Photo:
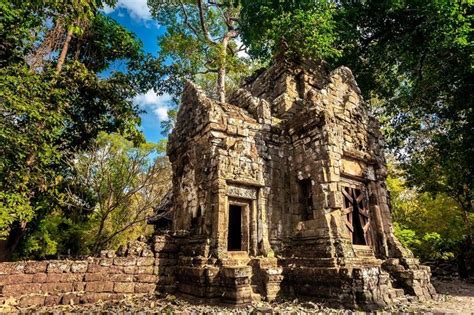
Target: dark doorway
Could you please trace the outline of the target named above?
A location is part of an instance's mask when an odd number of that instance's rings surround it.
[[[230,205],[229,208],[228,234],[228,251],[242,251],[242,231],[241,227],[242,215],[242,207],[237,205]]]
[[[365,240],[363,227],[361,222],[360,213],[358,205],[355,205],[352,217],[353,217],[353,225],[354,231],[352,235],[353,237],[353,241],[352,239],[353,244],[360,245],[366,245],[366,241]]]

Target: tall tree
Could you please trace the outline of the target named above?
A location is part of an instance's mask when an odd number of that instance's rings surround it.
[[[93,8],[93,16],[88,17],[89,27],[75,34],[69,42],[66,57],[58,74],[57,67],[63,45],[52,46],[54,50],[43,49],[41,66],[31,68],[29,62],[37,49],[42,49],[42,41],[48,40],[48,30],[55,27],[46,22],[66,10],[61,6],[67,3],[53,1],[40,4],[35,2],[12,1],[6,4],[2,2],[6,15],[1,21],[1,38],[12,39],[5,47],[11,54],[3,54],[0,82],[0,195],[0,227],[2,239],[8,237],[8,249],[13,250],[25,234],[34,232],[42,218],[51,212],[61,208],[64,186],[70,171],[66,162],[73,153],[88,148],[100,131],[117,132],[138,143],[143,140],[143,135],[137,130],[139,109],[132,103],[133,96],[140,91],[133,73],[113,72],[105,77],[101,75],[114,61],[121,60],[134,69],[140,69],[144,59],[141,43],[129,32],[112,20],[102,15],[97,4]],[[21,29],[15,32],[16,27],[22,25],[33,26],[28,31]],[[73,1],[79,7],[82,2]]]
[[[92,224],[90,232],[94,235],[89,239],[89,245],[92,252],[97,253],[113,244],[120,245],[115,240],[120,238],[120,235],[134,229],[138,226],[143,227],[147,218],[153,214],[153,209],[168,190],[171,183],[171,169],[167,158],[162,155],[165,146],[161,144],[143,143],[137,146],[118,134],[109,134],[101,133],[92,149],[86,152],[77,154],[71,161],[74,171],[74,179],[70,185],[75,186],[82,186],[81,194],[77,194],[77,189],[71,190],[68,199],[77,207],[82,208],[87,204],[87,209],[91,212],[90,219]]]
[[[163,63],[169,64],[168,79],[183,83],[183,78],[202,79],[209,79],[208,76],[215,80],[215,94],[220,101],[225,102],[227,75],[233,76],[240,73],[244,66],[238,52],[243,49],[237,41],[239,35],[238,20],[239,8],[238,1],[222,0],[217,1],[187,0],[171,1],[149,0],[148,3],[152,14],[159,24],[166,27],[166,34],[159,38],[159,56]]]

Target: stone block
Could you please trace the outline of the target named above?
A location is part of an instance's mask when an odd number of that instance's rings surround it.
[[[47,293],[61,293],[72,292],[73,290],[73,284],[71,283],[43,283],[41,286],[41,291]]]
[[[73,261],[71,265],[71,272],[76,273],[84,273],[86,272],[88,268],[88,264],[87,261]]]
[[[32,282],[33,278],[33,274],[12,274],[10,275],[0,275],[0,285],[13,284],[17,284],[28,283]]]
[[[0,263],[0,274],[15,274],[22,273],[24,272],[25,264],[24,262],[4,262]]]
[[[135,266],[136,264],[136,258],[134,257],[117,257],[113,259],[113,264],[117,266]]]
[[[19,299],[18,304],[21,307],[40,306],[43,306],[45,302],[45,296],[43,295],[27,295],[29,296],[24,296]]]
[[[47,261],[29,261],[25,263],[24,272],[30,274],[41,273],[45,273],[47,269],[48,263]]]
[[[135,293],[146,293],[150,294],[155,292],[156,288],[156,284],[144,283],[136,283],[135,286]]]
[[[53,295],[49,294],[44,297],[44,305],[47,306],[59,305],[61,303],[62,295]]]
[[[138,274],[134,276],[134,280],[137,282],[152,283],[156,283],[158,278],[156,275],[150,274]]]
[[[85,291],[90,292],[113,292],[113,289],[114,283],[110,281],[103,281],[101,282],[87,282],[86,284]]]
[[[48,274],[44,273],[36,273],[38,274],[33,274],[32,282],[35,283],[42,283],[46,282],[46,280],[48,276]]]
[[[111,299],[112,298],[111,294],[107,293],[87,292],[86,293],[80,296],[80,303],[95,303],[101,301],[106,301]]]
[[[71,262],[67,261],[61,261],[57,260],[59,261],[50,261],[47,267],[47,273],[63,273],[70,272],[71,264]]]
[[[114,259],[108,258],[103,258],[99,260],[99,265],[105,267],[109,267],[113,265],[114,265]]]
[[[39,283],[29,283],[27,284],[14,284],[4,285],[3,288],[2,292],[3,296],[18,296],[33,293],[42,293],[41,286],[43,285]]]
[[[86,273],[84,277],[84,281],[86,282],[105,281],[109,280],[109,276],[108,274],[96,273]]]
[[[114,285],[113,291],[117,293],[133,293],[135,288],[135,284],[134,283],[126,282],[115,282]]]
[[[81,296],[77,293],[67,293],[63,295],[62,296],[60,303],[61,304],[68,305],[72,305],[79,304],[81,300]]]
[[[155,260],[154,258],[150,257],[140,257],[136,259],[136,265],[139,266],[152,266],[154,264]]]
[[[112,274],[108,277],[110,281],[117,282],[133,282],[134,278],[133,274]]]
[[[123,272],[126,274],[135,274],[137,271],[137,267],[135,266],[127,266],[123,267]],[[144,267],[139,267],[142,268]]]
[[[147,274],[152,275],[154,272],[154,267],[152,266],[146,266],[144,267],[137,267],[135,271],[136,274]]]
[[[73,285],[73,291],[78,292],[86,291],[85,290],[86,282],[74,282]]]

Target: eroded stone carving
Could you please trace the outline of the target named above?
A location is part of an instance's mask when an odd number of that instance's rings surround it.
[[[257,199],[257,192],[256,188],[249,187],[243,186],[238,186],[230,184],[227,189],[227,195],[233,197],[249,199],[253,199],[251,200]]]

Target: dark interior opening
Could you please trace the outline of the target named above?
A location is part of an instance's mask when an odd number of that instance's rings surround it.
[[[194,232],[198,232],[199,227],[201,222],[202,207],[200,205],[195,216],[196,217],[191,217],[191,230]]]
[[[300,196],[300,203],[302,207],[302,220],[312,220],[313,218],[313,208],[312,187],[312,183],[310,178],[308,178],[299,181],[301,195]]]
[[[365,236],[364,238],[364,233],[360,216],[359,212],[359,208],[357,204],[354,206],[353,219],[353,226],[354,230],[353,235],[353,244],[358,245],[366,245]]]
[[[298,74],[296,78],[296,87],[299,98],[304,99],[305,90],[304,81],[304,73],[302,72]]]
[[[241,228],[242,212],[242,207],[235,205],[230,205],[229,208],[228,234],[228,251],[238,251],[242,250],[242,232]]]

